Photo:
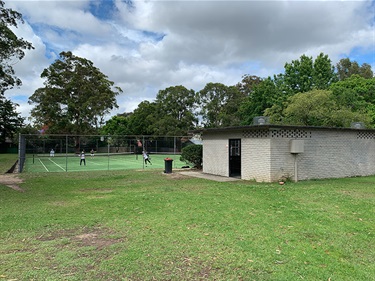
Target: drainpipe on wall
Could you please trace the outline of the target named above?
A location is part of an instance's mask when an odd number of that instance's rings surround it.
[[[299,153],[303,153],[304,151],[304,140],[300,140],[294,139],[295,140],[290,140],[290,153],[294,155],[294,181],[297,182],[298,182],[298,171],[297,156]]]

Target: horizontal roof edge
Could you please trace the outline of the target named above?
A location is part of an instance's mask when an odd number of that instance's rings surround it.
[[[375,129],[363,128],[362,129],[345,127],[334,127],[312,126],[308,126],[286,125],[275,125],[267,124],[265,125],[255,125],[237,126],[227,127],[209,128],[205,128],[194,130],[191,132],[196,133],[214,132],[229,131],[253,130],[262,129],[266,130],[279,129],[300,129],[319,130],[342,131],[366,131],[375,132]]]

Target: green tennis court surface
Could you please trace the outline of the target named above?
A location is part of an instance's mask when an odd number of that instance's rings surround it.
[[[55,154],[54,158],[46,155],[37,155],[27,154],[24,167],[24,172],[30,173],[39,172],[62,172],[106,170],[137,169],[165,169],[165,158],[169,158],[173,159],[172,166],[174,168],[180,168],[187,165],[186,163],[180,161],[180,155],[174,154],[150,154],[152,166],[149,164],[145,165],[142,155],[128,154],[97,154],[94,156],[86,155],[86,166],[82,163],[80,166],[80,159],[79,155],[63,155]]]

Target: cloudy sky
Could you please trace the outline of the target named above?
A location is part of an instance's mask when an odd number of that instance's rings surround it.
[[[228,85],[233,85],[239,82],[244,74],[255,75],[265,77],[283,72],[284,63],[297,59],[303,54],[314,57],[322,52],[328,55],[334,64],[347,57],[360,63],[369,63],[375,71],[375,1],[358,0],[354,1],[301,1],[209,0],[205,1],[195,0],[184,1],[174,0],[95,0],[66,0],[54,1],[12,0],[5,3],[6,8],[12,8],[22,13],[25,23],[20,25],[14,30],[17,35],[32,43],[35,49],[27,52],[26,57],[14,66],[17,75],[23,82],[22,88],[6,92],[6,96],[21,106],[17,108],[23,117],[28,117],[31,107],[27,102],[28,98],[38,88],[43,86],[43,81],[40,77],[42,71],[56,60],[61,51],[72,51],[74,55],[88,59],[125,92],[117,98],[119,108],[110,115],[133,111],[142,100],[154,100],[158,91],[170,86],[183,85],[189,89],[200,90],[209,82],[218,82]]]

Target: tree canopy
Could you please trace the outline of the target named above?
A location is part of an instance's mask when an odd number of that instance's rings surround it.
[[[7,138],[11,139],[14,135],[14,134],[22,125],[24,121],[24,118],[20,117],[18,113],[16,112],[16,108],[17,104],[11,102],[11,101],[0,95],[0,144],[5,142]]]
[[[349,107],[342,106],[337,101],[336,97],[331,91],[325,90],[314,90],[304,93],[299,93],[289,98],[287,106],[283,111],[283,115],[282,124],[287,125],[321,126],[336,127],[350,127],[352,122],[363,122],[369,125],[370,119],[366,112],[360,111],[354,111]]]
[[[158,92],[156,100],[152,102],[144,101],[120,124],[116,123],[119,119],[109,121],[110,128],[115,124],[119,127],[127,125],[127,133],[135,135],[139,134],[152,135],[185,135],[188,131],[202,126],[206,128],[245,125],[251,125],[255,116],[268,115],[272,123],[295,125],[326,126],[350,126],[351,122],[363,122],[369,127],[374,127],[375,121],[375,86],[371,68],[364,64],[363,70],[357,75],[353,74],[343,80],[327,55],[320,53],[315,59],[305,55],[285,65],[284,72],[271,77],[263,78],[247,74],[242,77],[242,81],[233,86],[210,82],[197,92],[187,89],[183,86],[172,86]]]
[[[193,90],[185,88],[184,86],[179,85],[160,90],[156,97],[155,106],[156,106],[155,121],[153,125],[153,132],[157,135],[171,135],[180,136],[185,135],[190,130],[194,129],[198,121],[195,115],[196,104],[195,93]]]
[[[157,112],[156,104],[155,102],[143,101],[138,106],[133,113],[129,115],[128,120],[129,118],[128,128],[129,130],[129,134],[134,135],[151,135],[155,134],[154,127],[155,120]]]
[[[238,87],[232,86],[227,86],[223,84],[219,83],[208,83],[202,90],[197,93],[198,101],[200,108],[200,114],[202,117],[204,127],[223,127],[228,126],[239,125],[240,122],[238,118],[239,105],[240,105],[245,95],[241,93]]]
[[[22,82],[19,78],[15,76],[15,72],[12,66],[17,60],[21,60],[25,55],[24,50],[28,50],[34,48],[31,43],[28,42],[22,38],[18,38],[10,28],[11,27],[17,27],[19,22],[23,23],[22,14],[18,12],[8,8],[4,8],[4,2],[0,0],[0,94],[3,95],[6,90],[22,84]]]
[[[21,38],[18,38],[10,28],[11,27],[17,27],[19,22],[23,23],[22,14],[9,8],[5,8],[4,1],[0,1],[0,144],[4,143],[7,138],[12,138],[15,133],[22,127],[24,120],[16,110],[17,104],[5,98],[4,93],[11,88],[20,86],[22,82],[16,75],[12,65],[25,56],[25,50],[33,49],[32,44]]]
[[[305,55],[302,55],[299,60],[294,60],[290,63],[285,63],[285,73],[283,76],[286,84],[291,92],[295,94],[310,91],[314,89],[327,89],[331,83],[336,81],[335,69],[330,60],[328,56],[322,53],[317,56],[314,62],[313,57],[309,57]]]
[[[360,66],[356,61],[352,61],[348,58],[342,58],[337,64],[337,71],[339,80],[344,80],[351,77],[353,75],[358,75],[364,78],[369,79],[373,78],[374,74],[372,70],[370,65],[366,63],[364,63]]]
[[[32,115],[39,126],[47,125],[50,133],[57,132],[62,133],[85,134],[92,132],[101,127],[100,133],[108,135],[157,135],[182,136],[202,126],[206,128],[245,125],[251,125],[254,117],[264,115],[269,116],[272,123],[276,124],[347,127],[353,122],[363,122],[369,127],[375,127],[375,80],[372,76],[372,69],[365,64],[357,68],[355,62],[350,62],[350,68],[347,60],[340,60],[340,67],[349,67],[352,74],[344,79],[342,74],[338,73],[327,55],[321,53],[315,58],[304,55],[297,59],[285,64],[284,71],[271,77],[263,78],[252,75],[243,75],[242,81],[232,86],[210,82],[197,92],[181,85],[169,87],[158,92],[154,101],[142,101],[134,111],[111,117],[103,127],[104,115],[117,106],[115,98],[122,90],[118,88],[88,60],[74,56],[71,52],[62,52],[59,59],[43,72],[41,77],[46,78],[45,87],[36,90],[30,98],[30,103],[36,104],[32,111]]]
[[[44,83],[44,87],[37,89],[29,99],[29,104],[36,104],[30,113],[38,126],[48,125],[48,133],[55,133],[86,134],[96,132],[96,130],[104,124],[104,116],[109,113],[111,109],[117,107],[116,97],[122,90],[118,87],[114,87],[114,82],[110,81],[99,69],[95,67],[91,61],[74,55],[70,52],[60,52],[60,58],[42,72],[41,77],[47,79]]]

